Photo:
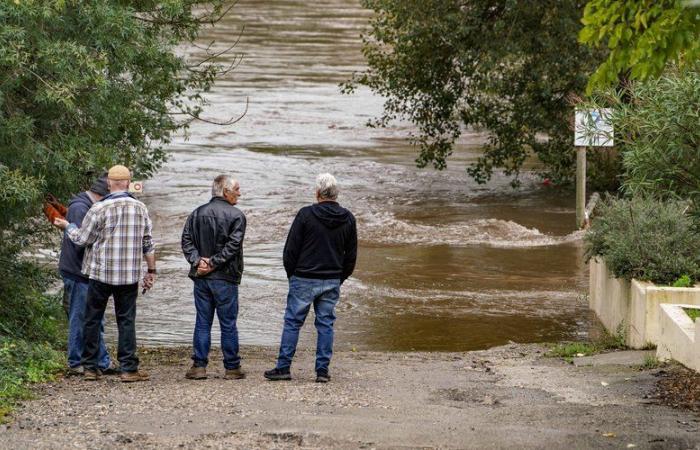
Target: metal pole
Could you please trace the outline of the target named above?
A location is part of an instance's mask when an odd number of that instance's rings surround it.
[[[578,228],[583,228],[585,220],[586,185],[586,147],[580,146],[576,148],[577,155],[576,176],[576,219]]]

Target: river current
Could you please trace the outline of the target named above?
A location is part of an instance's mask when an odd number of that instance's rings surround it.
[[[369,129],[365,121],[381,113],[382,99],[362,88],[352,95],[340,94],[339,84],[364,67],[359,34],[366,30],[370,14],[355,0],[326,0],[315,2],[271,0],[240,0],[225,19],[201,35],[201,44],[223,49],[240,38],[235,50],[244,57],[240,65],[213,87],[205,116],[222,121],[248,111],[238,123],[225,127],[195,122],[187,139],[179,138],[169,146],[172,158],[154,178],[146,182],[142,199],[148,206],[154,223],[159,272],[157,286],[139,300],[137,326],[140,345],[189,345],[195,317],[191,284],[179,243],[183,223],[192,209],[209,200],[211,180],[220,173],[232,174],[240,181],[242,194],[238,205],[249,219],[245,245],[245,271],[240,289],[239,329],[241,344],[278,345],[287,289],[281,256],[286,234],[298,208],[313,202],[315,174],[328,171],[337,176],[341,189],[339,201],[357,216],[360,247],[356,272],[343,287],[337,311],[336,346],[361,350],[422,350],[455,351],[485,348],[510,342],[534,342],[573,338],[587,332],[590,320],[585,301],[586,281],[579,233],[574,231],[574,197],[543,186],[527,175],[522,189],[512,190],[508,179],[497,175],[489,185],[478,185],[468,177],[464,168],[477,157],[485,136],[478,133],[465,133],[444,171],[415,168],[416,151],[408,143],[409,126],[400,122],[387,129]],[[314,345],[313,318],[308,318],[301,345]],[[113,338],[115,331],[113,316],[108,319],[108,334]],[[192,46],[183,50],[196,56],[202,51]],[[218,343],[218,327],[215,323],[213,343]]]

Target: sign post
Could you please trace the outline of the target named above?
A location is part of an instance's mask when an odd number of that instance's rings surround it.
[[[586,195],[586,151],[587,147],[610,147],[614,145],[613,134],[613,128],[610,122],[610,116],[612,112],[610,109],[577,109],[575,113],[575,135],[574,144],[576,148],[577,158],[576,181],[576,217],[577,227],[582,228],[586,225],[588,218],[585,211]]]
[[[586,192],[586,147],[582,146],[577,146],[576,149],[576,221],[578,228],[584,228],[586,220],[585,214]]]

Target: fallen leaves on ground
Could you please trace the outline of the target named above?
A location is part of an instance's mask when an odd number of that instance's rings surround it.
[[[680,408],[689,409],[695,412],[700,412],[700,374],[684,367],[679,367],[668,370],[662,370],[657,373],[659,379],[656,384],[655,389],[649,397],[658,401],[662,404],[676,408]]]

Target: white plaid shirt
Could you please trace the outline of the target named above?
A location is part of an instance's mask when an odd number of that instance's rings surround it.
[[[126,193],[115,193],[94,204],[84,217],[81,227],[71,224],[66,228],[66,235],[77,245],[87,247],[83,261],[82,272],[91,279],[112,285],[127,285],[140,282],[142,274],[142,264],[143,256],[154,252],[155,248],[152,238],[152,225],[146,206]]]

